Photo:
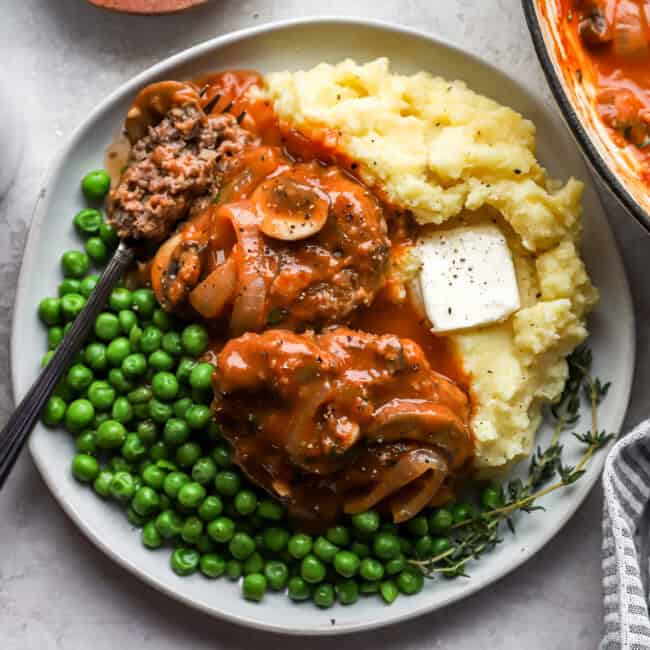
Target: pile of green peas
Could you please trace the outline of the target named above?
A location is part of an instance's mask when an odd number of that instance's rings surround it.
[[[212,366],[200,360],[209,345],[207,330],[200,324],[182,324],[160,308],[151,289],[130,290],[121,285],[114,289],[103,312],[97,317],[93,333],[48,402],[41,417],[47,427],[63,427],[75,437],[76,453],[72,461],[72,475],[81,483],[90,486],[98,496],[122,506],[130,523],[141,531],[141,542],[149,549],[169,548],[171,568],[179,577],[200,573],[210,580],[222,577],[241,583],[243,598],[259,602],[267,591],[284,592],[293,602],[311,601],[320,608],[329,608],[336,602],[350,606],[364,596],[378,595],[389,605],[401,594],[414,595],[422,589],[425,576],[410,560],[425,560],[450,550],[453,526],[475,515],[475,506],[465,503],[429,510],[398,527],[373,510],[347,517],[321,534],[313,535],[296,529],[287,519],[285,508],[256,488],[238,470],[210,412]],[[95,286],[98,276],[89,272],[92,265],[102,267],[118,243],[117,235],[95,206],[80,211],[73,219],[74,228],[85,240],[85,251],[66,251],[61,258],[62,279],[56,297],[43,298],[37,311],[47,330],[47,362]],[[103,199],[111,184],[106,172],[95,170],[82,179],[82,190],[87,199],[95,204]],[[501,504],[501,491],[490,486],[482,494],[481,507],[492,510]]]

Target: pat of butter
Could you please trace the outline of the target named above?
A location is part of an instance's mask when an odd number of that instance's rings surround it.
[[[499,228],[492,224],[481,224],[447,230],[433,231],[422,237],[418,243],[422,264],[420,276],[420,287],[425,311],[435,332],[444,332],[482,326],[504,320],[521,306],[512,256],[506,240]]]

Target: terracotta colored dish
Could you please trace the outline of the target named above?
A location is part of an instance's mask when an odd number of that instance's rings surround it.
[[[592,62],[581,46],[566,11],[566,3],[561,0],[521,0],[536,51],[550,87],[574,136],[592,167],[623,205],[646,230],[650,230],[650,193],[641,158],[631,154],[631,146],[621,146],[621,137],[604,123],[598,108],[598,85]]]
[[[208,0],[87,0],[92,4],[96,6],[114,11],[135,14],[149,15],[173,13],[183,11],[206,3]]]

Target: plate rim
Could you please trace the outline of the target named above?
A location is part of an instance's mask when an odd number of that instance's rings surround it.
[[[25,246],[18,279],[11,322],[10,368],[14,400],[22,398],[26,390],[20,390],[15,361],[19,356],[17,332],[18,305],[23,302],[26,280],[36,251],[39,227],[48,212],[49,187],[70,153],[77,145],[88,124],[92,122],[114,102],[138,89],[141,84],[168,68],[184,64],[209,52],[235,42],[269,32],[309,24],[342,24],[372,28],[428,41],[453,51],[509,80],[550,119],[561,128],[567,129],[541,101],[540,97],[526,84],[475,53],[438,35],[381,20],[333,15],[325,15],[275,21],[227,33],[185,49],[152,65],[120,85],[100,102],[73,131],[50,165],[41,184]],[[265,631],[296,636],[327,636],[366,631],[405,621],[442,608],[466,598],[502,578],[530,559],[555,537],[582,504],[600,476],[606,455],[597,456],[594,466],[597,470],[581,494],[575,496],[565,516],[552,525],[545,535],[532,541],[526,554],[517,554],[509,561],[497,566],[487,578],[469,585],[462,593],[451,595],[442,603],[425,603],[403,614],[384,619],[328,626],[290,627],[270,621],[261,622],[246,615],[229,613],[206,605],[177,591],[171,586],[142,569],[134,562],[115,551],[87,525],[66,498],[63,489],[46,470],[46,459],[41,458],[31,438],[29,444],[30,454],[44,482],[63,510],[87,538],[117,564],[151,587],[180,602],[220,620]],[[622,338],[630,365],[622,390],[619,429],[622,425],[628,409],[636,361],[636,318],[632,297],[619,246],[609,224],[605,219],[606,235],[617,253],[614,263],[625,287],[622,298],[631,317]]]

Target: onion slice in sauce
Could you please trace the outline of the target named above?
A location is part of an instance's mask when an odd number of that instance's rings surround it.
[[[645,18],[642,14],[639,5],[631,0],[621,0],[617,3],[614,27],[614,48],[617,54],[626,57],[639,57],[648,54],[648,42],[646,30]]]
[[[225,308],[234,298],[237,286],[237,273],[235,259],[231,255],[225,262],[216,268],[201,282],[192,290],[189,296],[189,301],[192,307],[203,317],[207,319],[213,319],[219,317]]]

